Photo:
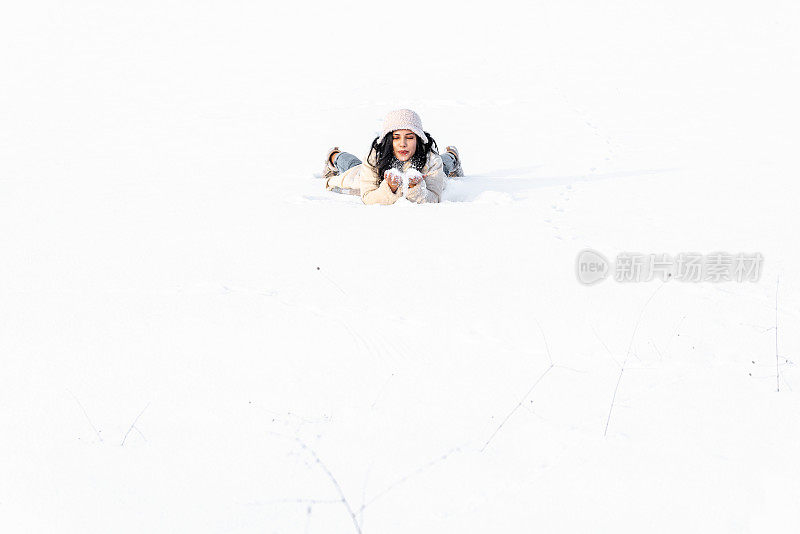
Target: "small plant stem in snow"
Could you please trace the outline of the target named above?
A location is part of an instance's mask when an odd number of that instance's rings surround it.
[[[340,496],[341,500],[352,520],[358,534],[362,532],[356,516],[343,492],[343,491],[337,480],[325,464],[321,460],[313,449],[308,446],[299,438],[295,438],[300,446],[311,454],[317,463],[323,470],[331,480]]]
[[[507,415],[485,443],[480,450],[481,453],[487,448],[490,443],[505,424],[522,405],[525,400],[533,391],[538,384],[555,365],[552,359],[546,337],[540,323],[536,321],[542,335],[550,365],[539,377],[520,400]]]
[[[664,287],[665,282],[662,282],[654,292],[650,296],[641,309],[634,328],[625,357],[622,364],[614,391],[605,426],[604,433],[604,437],[606,436],[615,401],[616,396],[627,361],[631,353],[632,345],[644,312],[646,308],[661,288]]]
[[[126,440],[131,431],[134,429],[136,424],[138,420],[141,416],[146,410],[148,408],[150,403],[148,402],[147,404],[136,417],[132,423],[128,430],[125,434],[121,443],[120,446],[124,446]]]
[[[76,396],[70,391],[68,391],[73,398],[81,409],[87,421],[95,433],[99,441],[104,442],[99,432],[92,422],[88,414],[82,404]]]

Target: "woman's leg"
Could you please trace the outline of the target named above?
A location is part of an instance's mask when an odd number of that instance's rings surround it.
[[[359,174],[357,167],[363,163],[355,156],[349,153],[343,152],[333,153],[333,164],[337,171],[326,181],[326,189],[342,193],[351,193],[358,194],[360,191]]]
[[[448,152],[440,154],[443,163],[443,167],[445,175],[449,176],[455,168],[455,159],[453,155]]]
[[[341,152],[336,155],[334,162],[334,165],[340,173],[344,173],[351,168],[356,166],[362,163],[360,159],[353,155],[349,153],[345,152]]]

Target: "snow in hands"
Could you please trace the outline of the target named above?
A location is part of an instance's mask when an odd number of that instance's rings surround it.
[[[423,180],[424,176],[417,169],[411,168],[406,171],[402,171],[398,169],[392,168],[387,170],[384,177],[393,184],[397,184],[402,187],[402,197],[407,199],[408,189],[411,187],[417,186]]]

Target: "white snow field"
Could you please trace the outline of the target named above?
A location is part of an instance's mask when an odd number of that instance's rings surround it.
[[[0,13],[0,533],[188,533],[787,532],[800,532],[800,250],[797,237],[800,64],[800,9],[796,2],[371,2],[299,3],[81,0],[76,2],[3,2]],[[403,106],[416,110],[440,147],[458,146],[467,176],[450,181],[443,204],[364,206],[358,197],[326,192],[318,176],[326,150],[334,144],[363,157],[386,112]],[[604,281],[588,287],[578,282],[575,259],[584,248],[604,254],[762,254],[758,282]]]

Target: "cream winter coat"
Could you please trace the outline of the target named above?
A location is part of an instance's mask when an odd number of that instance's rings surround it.
[[[356,166],[339,175],[331,177],[326,185],[328,191],[335,188],[361,191],[360,195],[364,204],[392,204],[402,197],[402,188],[398,187],[397,192],[393,193],[386,180],[379,180],[377,172],[377,156],[374,148],[367,157],[367,162]],[[441,157],[437,154],[430,152],[421,172],[424,176],[422,182],[416,186],[408,189],[407,200],[418,203],[437,203],[441,201],[442,193],[445,188],[447,178],[444,171]],[[405,172],[412,167],[411,162],[407,161],[403,165],[401,170]]]

